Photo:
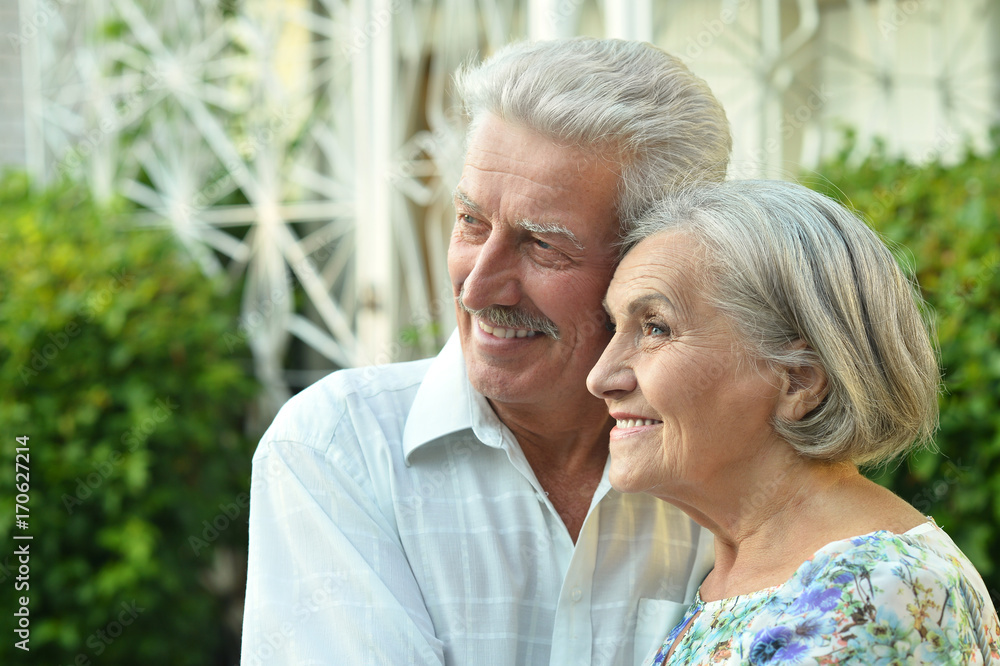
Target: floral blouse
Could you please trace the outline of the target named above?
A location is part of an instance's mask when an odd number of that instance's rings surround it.
[[[946,533],[930,521],[902,534],[881,531],[828,544],[813,555],[782,585],[727,599],[705,602],[699,596],[647,665],[659,666],[682,630],[690,624],[666,664],[767,664],[780,665],[853,663],[877,666],[904,664],[1000,664],[1000,628],[996,611],[980,576]]]

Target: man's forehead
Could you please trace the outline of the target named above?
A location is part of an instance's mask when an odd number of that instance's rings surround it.
[[[533,130],[505,122],[495,117],[488,117],[472,134],[455,197],[456,204],[486,220],[516,224],[540,233],[542,229],[569,231],[586,246],[596,242],[604,243],[610,234],[618,235],[617,206],[620,182],[619,168],[593,153],[561,144]]]
[[[555,139],[529,127],[507,122],[494,116],[490,115],[475,127],[469,137],[463,166],[462,179],[474,177],[477,171],[494,172],[498,169],[513,177],[519,177],[555,190],[576,191],[588,187],[596,179],[618,181],[622,166],[619,160],[609,158],[597,146],[586,148]]]

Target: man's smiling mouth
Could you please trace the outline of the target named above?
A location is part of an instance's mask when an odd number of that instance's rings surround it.
[[[480,329],[494,337],[507,339],[510,338],[522,338],[535,336],[539,332],[532,330],[497,327],[491,326],[482,320],[477,318],[476,322]]]

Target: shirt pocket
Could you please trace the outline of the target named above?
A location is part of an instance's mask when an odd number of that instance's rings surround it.
[[[638,608],[634,645],[633,661],[635,666],[643,666],[650,663],[656,652],[666,639],[669,633],[682,619],[690,604],[666,600],[647,598],[640,598]]]

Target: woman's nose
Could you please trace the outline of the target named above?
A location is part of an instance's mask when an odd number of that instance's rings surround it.
[[[625,361],[624,354],[617,334],[607,346],[597,363],[588,375],[587,382],[588,390],[598,398],[606,399],[617,399],[634,391],[637,387],[635,374]]]

